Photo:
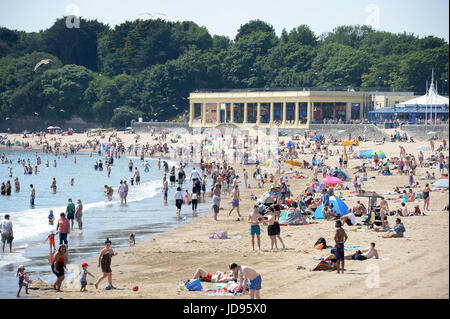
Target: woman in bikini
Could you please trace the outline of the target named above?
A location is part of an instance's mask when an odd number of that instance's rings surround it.
[[[101,264],[101,267],[103,274],[97,281],[95,284],[95,287],[98,288],[99,283],[104,279],[107,277],[111,289],[116,289],[112,284],[112,277],[111,262],[112,256],[116,256],[118,253],[113,251],[111,247],[111,242],[108,237],[105,242],[105,247],[100,253],[98,261],[98,266],[99,268]]]

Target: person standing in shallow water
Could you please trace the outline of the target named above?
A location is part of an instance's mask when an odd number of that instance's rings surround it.
[[[53,193],[56,194],[57,187],[56,184],[56,179],[53,177],[52,183],[50,187],[51,188],[52,188]]]
[[[30,194],[30,204],[33,209],[35,205],[35,189],[33,185],[34,184],[30,184],[31,191]]]
[[[113,286],[112,281],[112,276],[111,263],[112,257],[118,255],[118,253],[113,251],[111,247],[112,242],[111,242],[108,237],[105,242],[105,247],[100,253],[98,260],[98,267],[102,266],[101,267],[103,275],[99,278],[95,284],[96,289],[98,289],[98,286],[103,279],[108,278],[108,282],[112,290],[117,288]]]
[[[75,220],[77,221],[79,230],[82,230],[82,224],[83,226],[82,220],[82,216],[83,206],[81,202],[78,198],[77,203],[75,210]]]
[[[69,198],[68,201],[66,208],[67,219],[70,221],[71,225],[71,229],[73,229],[75,216],[75,204],[73,203],[71,198]]]

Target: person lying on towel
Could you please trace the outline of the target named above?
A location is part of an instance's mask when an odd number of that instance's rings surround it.
[[[197,269],[193,277],[193,279],[199,279],[205,282],[221,283],[226,282],[233,281],[237,281],[237,278],[233,277],[232,273],[230,272],[217,271],[214,275],[208,272],[203,269],[199,268],[200,269]]]

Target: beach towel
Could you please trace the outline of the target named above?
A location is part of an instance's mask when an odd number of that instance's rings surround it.
[[[359,250],[360,248],[360,246],[345,246],[344,249],[347,250]],[[329,249],[333,249],[335,247],[328,247]]]
[[[206,293],[204,294],[207,296],[232,296],[234,295],[234,291],[239,287],[239,283],[232,281],[226,284],[222,283],[216,284],[216,287],[213,289],[208,289]],[[243,293],[238,291],[237,295],[242,295]]]
[[[337,269],[336,265],[335,263],[332,267],[328,262],[324,261],[320,261],[318,265],[315,267],[314,271],[333,271]]]
[[[205,293],[206,296],[234,296],[234,294],[232,293],[221,291],[217,292],[213,292]],[[242,295],[242,293],[240,292],[238,293],[236,294],[238,295]]]

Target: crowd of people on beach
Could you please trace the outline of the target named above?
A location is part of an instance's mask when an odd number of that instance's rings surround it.
[[[357,136],[357,143],[341,147],[340,142],[336,137],[310,132],[291,144],[278,139],[270,149],[255,137],[230,138],[217,140],[213,135],[204,134],[200,140],[194,143],[181,142],[181,136],[168,137],[165,131],[159,133],[152,131],[152,143],[143,144],[139,135],[135,135],[135,143],[127,146],[114,133],[107,137],[108,142],[101,141],[107,136],[101,135],[84,143],[66,145],[55,139],[53,144],[41,142],[43,152],[66,157],[70,152],[76,165],[76,152],[83,151],[105,156],[105,160],[95,160],[94,171],[106,171],[109,178],[115,159],[129,155],[138,157],[145,173],[152,169],[146,158],[158,158],[157,169],[163,171],[162,184],[163,202],[167,205],[172,188],[176,220],[182,219],[183,206],[188,207],[193,216],[198,216],[198,203],[210,201],[210,212],[215,222],[220,222],[219,215],[224,206],[231,206],[228,216],[236,212],[238,220],[248,221],[252,250],[261,250],[261,238],[262,226],[266,226],[271,249],[287,248],[281,236],[280,217],[283,211],[299,212],[306,225],[313,222],[315,211],[321,206],[324,221],[334,221],[334,244],[331,254],[319,263],[313,270],[335,270],[339,273],[345,273],[344,260],[362,260],[380,257],[373,241],[367,249],[357,249],[352,254],[344,255],[344,248],[349,236],[343,227],[360,227],[367,224],[369,231],[384,232],[379,238],[403,237],[406,230],[400,217],[423,216],[429,209],[432,190],[428,182],[436,179],[435,172],[429,173],[422,179],[417,177],[417,167],[431,169],[437,165],[441,176],[449,178],[449,159],[443,153],[448,150],[446,140],[435,150],[435,140],[430,141],[431,154],[427,159],[421,150],[417,155],[407,154],[403,146],[399,145],[399,156],[382,157],[375,153],[370,162],[348,169],[349,162],[359,158],[355,147],[365,137]],[[49,234],[51,270],[57,278],[52,287],[60,293],[66,270],[69,248],[68,237],[76,221],[81,231],[83,226],[82,218],[83,206],[80,199],[76,204],[69,198],[65,212],[61,212],[54,231]],[[343,212],[338,209],[330,198],[335,197],[342,198],[342,192],[357,195],[364,194],[364,184],[368,179],[392,174],[408,177],[404,186],[396,186],[392,193],[400,202],[397,208],[389,207],[387,195],[372,196],[368,208],[358,200],[356,205]],[[232,263],[229,267],[229,272],[218,272],[214,275],[200,268],[194,273],[193,279],[201,279],[207,282],[240,282],[233,293],[248,292],[251,298],[260,298],[262,275],[251,267]],[[104,249],[99,253],[98,264],[103,272],[95,284],[96,289],[104,279],[108,279],[108,288],[113,289],[111,263],[112,257],[117,255],[110,240],[106,239]],[[117,190],[121,205],[126,205],[129,186],[140,185],[141,173],[131,158],[128,164],[129,182],[124,179],[120,180]],[[252,193],[251,200],[257,201],[248,215],[240,209],[241,189],[265,190],[267,186],[277,189],[262,200]],[[326,184],[321,178],[340,176],[342,170],[354,170],[345,179],[353,184],[353,192],[344,183]],[[7,216],[2,224],[2,236],[3,250],[6,242],[12,251],[12,223]],[[23,166],[25,174],[38,174],[41,161],[36,152],[36,167],[32,166],[30,160],[17,160]],[[88,270],[88,264],[83,262],[79,274],[81,286],[80,291],[86,291],[87,275],[93,276]],[[304,190],[291,190],[288,178],[305,179],[306,185]],[[19,286],[18,297],[22,287],[28,288],[23,265],[18,270]],[[105,185],[105,196],[111,202],[115,190],[111,185]],[[11,195],[11,182],[2,183],[2,195]],[[34,206],[36,191],[31,183],[30,204]],[[339,159],[339,166],[328,164],[329,159],[335,156]],[[167,161],[160,158],[171,158],[180,162],[170,167]],[[390,229],[387,216],[395,216],[395,225]],[[3,153],[1,157],[2,164],[13,165]],[[57,193],[56,179],[53,177],[50,188]],[[56,218],[51,210],[48,221],[52,226]],[[394,136],[401,142],[409,141],[407,136]],[[21,191],[17,177],[15,182],[16,192]],[[135,242],[135,235],[130,233],[130,245]],[[55,235],[59,235],[59,248],[55,244]],[[423,200],[422,211],[417,203],[418,199]],[[311,172],[312,178],[308,181],[306,171]],[[311,161],[306,160],[305,154],[312,155]],[[425,186],[420,190],[419,184],[426,180]],[[412,212],[408,206],[410,202],[415,207]],[[289,166],[289,161],[295,161],[295,167]],[[368,172],[375,172],[376,176],[369,177]]]

